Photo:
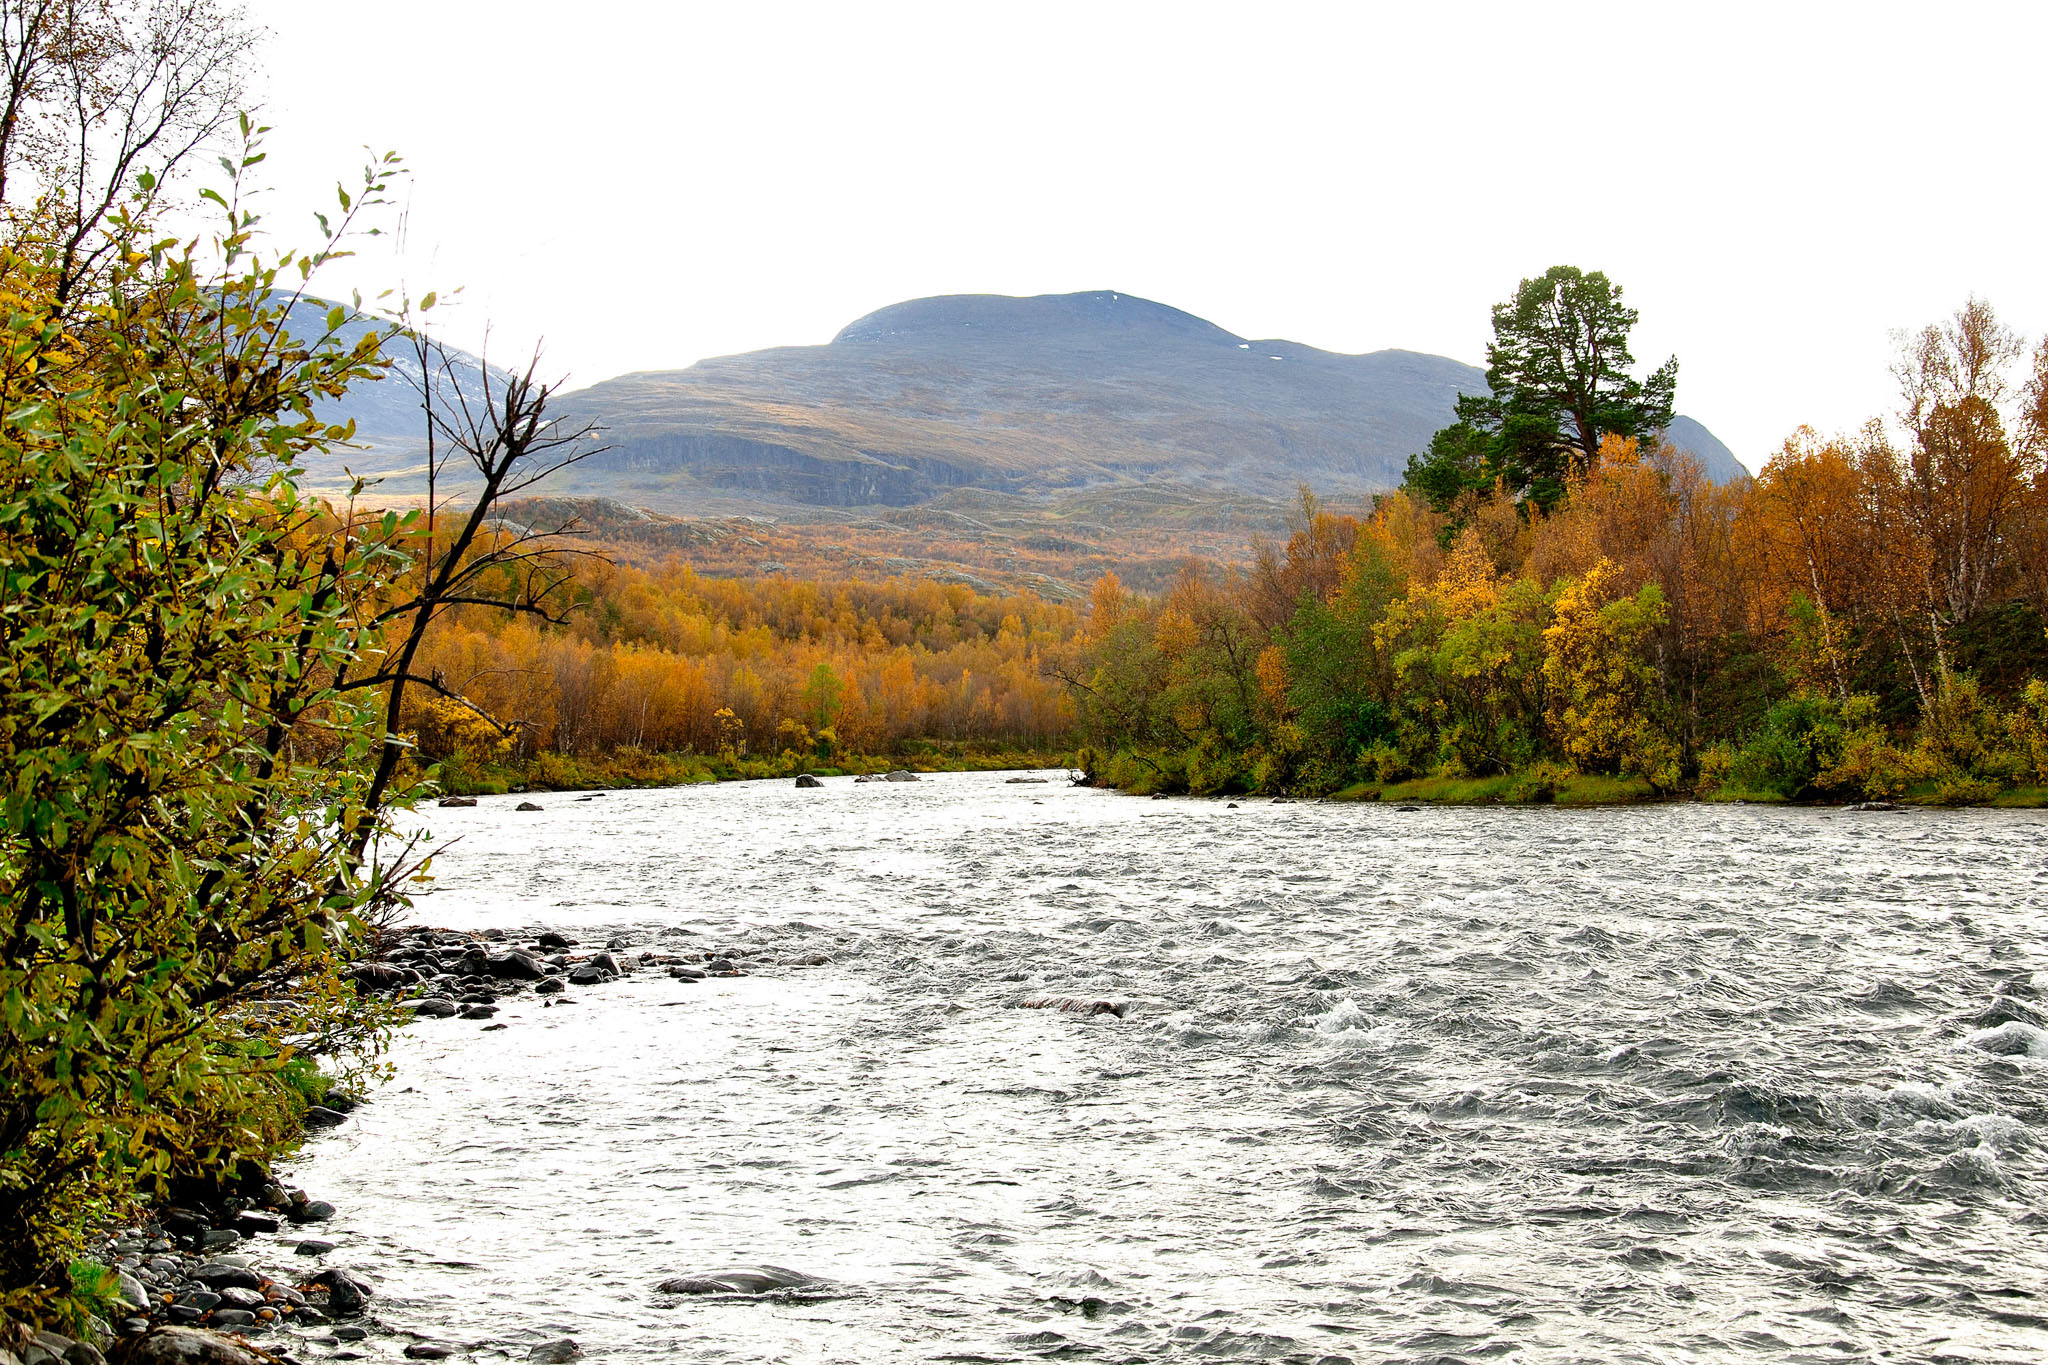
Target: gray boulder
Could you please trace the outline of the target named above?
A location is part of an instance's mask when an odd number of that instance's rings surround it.
[[[886,774],[884,780],[890,782],[916,782],[921,779],[915,774],[906,770],[895,770]]]
[[[794,783],[797,788],[821,788],[825,785],[817,776],[808,773],[804,773],[797,776]]]
[[[447,796],[440,799],[437,804],[442,808],[465,808],[478,806],[478,802],[475,797],[465,796]]]
[[[530,801],[523,801],[514,809],[519,812],[540,812],[545,809],[538,804]]]
[[[429,996],[413,1002],[413,1012],[416,1017],[452,1017],[457,1013],[459,1008],[455,1001],[446,997],[438,996]]]

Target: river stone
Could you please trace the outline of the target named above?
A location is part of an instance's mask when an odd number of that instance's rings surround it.
[[[486,1003],[471,1003],[463,1006],[459,1013],[460,1018],[473,1020],[488,1019],[494,1016],[498,1011],[498,1005]]]
[[[515,809],[519,812],[540,812],[545,809],[538,804],[530,801],[522,801]]]
[[[478,806],[478,802],[475,797],[465,796],[447,796],[440,799],[437,804],[442,808],[465,808]]]
[[[125,1271],[117,1273],[117,1301],[146,1312],[152,1306],[149,1292],[137,1277]]]
[[[313,1105],[307,1109],[303,1120],[307,1127],[322,1128],[337,1127],[346,1122],[346,1116],[343,1112],[320,1105]],[[269,1230],[275,1230],[274,1221],[272,1226]]]
[[[21,1348],[19,1358],[23,1365],[105,1365],[104,1357],[95,1347],[49,1331],[36,1331]]]
[[[168,1326],[159,1328],[131,1343],[122,1354],[122,1365],[260,1365],[260,1358],[240,1343],[219,1334],[192,1328]]]
[[[303,1256],[316,1256],[323,1255],[335,1249],[336,1243],[325,1239],[309,1238],[300,1240],[294,1248],[295,1254]]]
[[[445,1359],[456,1352],[456,1347],[439,1342],[423,1341],[408,1345],[403,1353],[408,1359],[431,1360]]]
[[[547,974],[541,961],[531,953],[515,948],[502,954],[488,958],[486,964],[489,975],[497,979],[534,981],[542,978]]]
[[[564,981],[558,977],[550,977],[539,982],[534,989],[537,994],[550,995],[559,993],[566,989]]]
[[[200,1247],[202,1251],[215,1251],[235,1246],[241,1241],[241,1234],[231,1229],[209,1229],[200,1236]]]
[[[434,1017],[438,1018],[453,1017],[459,1009],[455,1001],[444,996],[428,996],[411,1003],[415,1017]]]
[[[797,776],[794,785],[798,788],[821,788],[825,785],[817,776],[808,773],[804,773]]]
[[[289,1215],[294,1223],[323,1222],[332,1218],[336,1211],[334,1206],[326,1201],[312,1200],[303,1205],[295,1206]]]
[[[781,1290],[813,1287],[823,1283],[814,1277],[783,1267],[763,1265],[677,1277],[657,1285],[657,1292],[682,1295],[760,1294]]]
[[[538,936],[535,941],[540,947],[548,949],[560,949],[575,946],[576,941],[557,931],[545,931]]]
[[[351,970],[350,977],[358,986],[375,991],[394,989],[407,983],[411,974],[400,968],[381,962],[369,962],[360,964]]]
[[[204,1284],[211,1290],[218,1291],[231,1287],[254,1289],[260,1288],[260,1277],[249,1267],[221,1261],[209,1261],[198,1266],[188,1273],[190,1278]]]
[[[339,1268],[331,1268],[314,1275],[307,1283],[327,1288],[329,1295],[329,1310],[338,1315],[353,1315],[362,1311],[373,1291],[366,1282]]]
[[[236,1214],[236,1229],[246,1236],[278,1232],[280,1225],[279,1219],[271,1214],[247,1211]]]
[[[179,1296],[180,1306],[186,1307],[203,1314],[223,1302],[222,1295],[209,1290],[201,1289],[184,1291]]]
[[[215,1325],[229,1327],[243,1327],[251,1325],[256,1321],[256,1314],[249,1310],[237,1308],[219,1308],[212,1313],[211,1320]]]
[[[540,1365],[564,1365],[579,1358],[582,1354],[580,1346],[573,1339],[564,1338],[537,1344],[528,1351],[527,1359]]]
[[[909,782],[916,782],[920,780],[917,775],[906,770],[895,770],[886,774],[884,780],[892,783]]]

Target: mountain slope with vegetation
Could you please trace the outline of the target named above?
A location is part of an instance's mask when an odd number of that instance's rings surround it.
[[[963,488],[1045,498],[1097,487],[1177,484],[1194,491],[1287,500],[1303,482],[1334,496],[1362,496],[1398,485],[1407,461],[1452,414],[1459,393],[1484,391],[1484,372],[1453,360],[1398,349],[1344,356],[1285,341],[1244,339],[1182,311],[1115,291],[1025,298],[969,295],[921,299],[884,308],[849,325],[826,346],[790,347],[706,360],[685,370],[622,375],[565,398],[564,411],[604,426],[611,451],[580,466],[566,487],[678,513],[741,500],[793,508],[905,507]],[[1724,482],[1744,472],[1725,447],[1694,421],[1678,419],[1669,436],[1701,457],[1711,477]]]

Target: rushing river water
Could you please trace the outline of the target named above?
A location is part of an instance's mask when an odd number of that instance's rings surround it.
[[[688,984],[647,970],[547,1009],[531,994],[508,1001],[496,1032],[470,1021],[422,1020],[396,1046],[397,1078],[298,1163],[297,1180],[340,1206],[333,1260],[370,1274],[385,1324],[523,1360],[529,1343],[572,1334],[592,1358],[707,1361],[2043,1359],[2048,1331],[2048,822],[2034,812],[1878,813],[1693,806],[1564,812],[1146,799],[950,774],[913,785],[760,783],[543,800],[544,813],[514,814],[515,797],[431,814],[449,849],[416,918],[456,928],[552,926],[591,941],[744,953],[752,975]],[[676,1299],[654,1291],[667,1276],[765,1262],[829,1278],[833,1294],[790,1301]],[[1047,993],[1132,1001],[1121,1021],[1014,1008]]]

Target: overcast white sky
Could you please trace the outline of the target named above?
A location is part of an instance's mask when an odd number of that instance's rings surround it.
[[[445,335],[473,348],[489,323],[495,359],[545,341],[550,365],[577,384],[771,345],[820,343],[861,313],[923,294],[1117,289],[1178,306],[1240,333],[1350,352],[1398,346],[1482,362],[1490,305],[1556,262],[1606,270],[1640,311],[1638,362],[1680,356],[1679,403],[1756,466],[1799,424],[1846,429],[1889,407],[1890,330],[1935,320],[1976,291],[2032,339],[2048,328],[2041,58],[2048,45],[2048,4],[1405,4],[833,3],[473,3],[469,0],[249,0],[264,29],[272,225],[288,229],[361,164],[364,145],[401,151],[411,168],[407,258],[371,246],[326,287],[465,289]]]

